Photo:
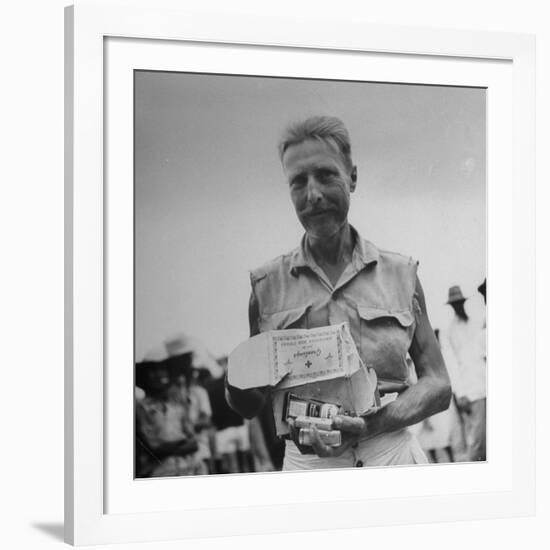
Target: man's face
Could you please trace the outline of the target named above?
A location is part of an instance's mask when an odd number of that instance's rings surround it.
[[[298,217],[304,228],[309,235],[319,238],[333,236],[342,226],[346,222],[350,204],[350,193],[355,190],[356,183],[355,166],[350,171],[346,166],[343,157],[324,142],[313,140],[307,140],[301,143],[292,145],[285,151],[282,161],[284,171],[290,187],[291,198]]]
[[[167,388],[170,382],[168,371],[162,367],[155,367],[157,368],[152,368],[148,374],[149,380],[150,391],[156,394]]]

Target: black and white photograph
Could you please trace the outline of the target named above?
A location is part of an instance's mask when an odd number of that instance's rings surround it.
[[[449,550],[544,548],[550,521],[550,410],[547,335],[550,331],[549,197],[550,39],[546,3],[465,0],[453,7],[435,0],[364,2],[213,0],[31,0],[3,5],[2,174],[4,420],[1,547],[11,550],[53,550],[70,546],[128,550],[257,550],[263,548]]]
[[[138,70],[134,71],[134,264],[135,478],[482,462],[490,460],[486,452],[487,355],[486,347],[487,246],[486,155],[486,88]]]

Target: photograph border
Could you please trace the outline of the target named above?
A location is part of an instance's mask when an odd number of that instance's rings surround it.
[[[534,112],[534,37],[525,35],[378,26],[342,19],[342,31],[334,34],[334,20],[311,16],[316,24],[304,29],[303,22],[289,18],[265,18],[257,14],[235,15],[213,13],[196,7],[192,13],[176,4],[170,11],[152,4],[124,6],[81,3],[65,10],[65,253],[65,540],[78,545],[301,530],[298,522],[272,522],[289,515],[322,514],[330,510],[332,528],[417,522],[418,514],[410,514],[411,505],[424,507],[428,515],[423,521],[482,518],[532,514],[534,510],[534,383],[535,371],[534,348],[534,181],[535,121]],[[442,496],[419,499],[384,499],[373,501],[379,512],[368,516],[360,510],[347,514],[364,501],[339,502],[340,513],[335,512],[333,502],[298,504],[291,506],[271,506],[140,514],[104,514],[104,447],[105,433],[104,398],[107,391],[103,374],[104,348],[104,305],[109,298],[104,289],[104,249],[110,245],[104,226],[103,131],[108,114],[104,109],[104,37],[120,37],[188,41],[221,44],[242,44],[304,49],[327,49],[366,52],[508,60],[512,62],[514,113],[514,183],[521,182],[522,195],[514,196],[514,213],[529,223],[514,229],[514,250],[521,253],[522,265],[513,267],[512,316],[522,319],[521,338],[512,344],[514,358],[522,361],[522,408],[512,427],[516,447],[521,440],[521,449],[514,447],[513,490],[504,492]],[[446,503],[445,513],[430,512]]]
[[[507,271],[509,256],[498,244],[514,240],[508,221],[512,215],[512,126],[511,62],[497,60],[478,61],[464,58],[430,57],[324,50],[272,48],[259,45],[223,45],[108,37],[105,41],[105,107],[110,113],[104,129],[105,157],[104,190],[105,224],[109,245],[104,256],[105,272],[104,290],[113,297],[104,304],[105,348],[103,372],[107,389],[105,455],[104,513],[159,512],[198,508],[208,509],[244,506],[290,505],[301,502],[346,502],[360,495],[366,508],[377,498],[462,494],[466,490],[477,493],[508,490],[511,485],[513,445],[507,428],[513,421],[511,381],[513,377],[512,362],[507,349],[494,344],[496,338],[512,341],[512,328],[505,323],[511,278]],[[450,84],[483,86],[489,133],[487,166],[489,195],[493,196],[486,214],[489,225],[489,276],[497,272],[502,275],[492,279],[488,332],[490,360],[488,375],[489,408],[487,418],[491,436],[488,441],[489,462],[389,467],[374,467],[220,476],[181,476],[133,481],[130,469],[131,461],[134,392],[132,379],[131,332],[134,309],[129,281],[133,275],[132,239],[133,163],[133,108],[128,99],[133,93],[133,76],[136,68],[168,68],[183,72],[194,71],[231,74],[294,76],[312,76],[348,81],[354,77],[363,83],[375,81],[399,87],[406,83],[433,83],[444,89]],[[243,257],[237,284],[244,290],[238,310],[248,301],[246,269],[250,262]],[[285,196],[280,194],[278,199],[291,223],[295,223]],[[437,302],[442,305],[447,289],[442,289]],[[244,326],[239,342],[248,332]],[[494,199],[498,191],[498,210]],[[243,308],[241,321],[247,317]]]

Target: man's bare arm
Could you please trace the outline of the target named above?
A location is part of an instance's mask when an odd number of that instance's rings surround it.
[[[451,397],[451,385],[443,359],[434,333],[428,319],[424,296],[420,283],[417,278],[416,294],[420,311],[417,312],[417,324],[409,352],[415,365],[418,377],[418,383],[408,388],[394,401],[369,417],[335,416],[333,427],[354,436],[355,440],[373,437],[380,434],[394,431],[419,422],[432,415],[448,408]],[[315,454],[322,457],[338,456],[341,449],[328,447],[320,439],[314,427],[312,445]]]
[[[268,388],[258,388],[243,390],[230,385],[226,375],[225,382],[225,396],[228,403],[237,413],[244,417],[249,419],[254,417],[261,411],[265,404]],[[250,297],[248,312],[250,332],[250,338],[260,333],[259,326],[259,306],[253,290]]]
[[[420,311],[417,312],[417,324],[409,352],[415,366],[418,377],[418,383],[408,388],[394,401],[373,415],[367,418],[366,435],[370,437],[386,432],[390,432],[419,422],[432,415],[448,408],[451,397],[451,387],[449,377],[434,333],[427,314],[424,294],[420,283],[417,278],[416,289],[416,294]]]

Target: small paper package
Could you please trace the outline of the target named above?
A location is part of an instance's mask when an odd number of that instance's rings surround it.
[[[228,383],[241,389],[269,386],[273,387],[273,411],[277,434],[281,436],[290,433],[286,418],[286,405],[289,393],[298,398],[314,400],[339,406],[343,414],[364,415],[378,405],[377,380],[375,371],[366,367],[361,360],[347,323],[311,329],[293,329],[268,331],[255,336],[242,343],[230,354],[228,362]]]

